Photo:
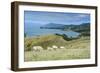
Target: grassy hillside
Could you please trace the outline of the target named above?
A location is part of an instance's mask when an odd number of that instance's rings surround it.
[[[25,61],[36,61],[51,60],[59,60],[63,59],[63,60],[67,59],[65,60],[70,59],[85,59],[90,58],[90,40],[89,36],[83,37],[81,37],[77,39],[75,39],[68,41],[62,38],[64,37],[57,35],[43,35],[45,36],[40,36],[36,38],[34,37],[30,37],[32,38],[26,37],[25,40]],[[47,50],[46,50],[48,46],[51,47],[53,45],[59,46],[57,47],[63,46],[66,48],[64,49],[59,49],[59,48],[56,50],[51,51]],[[41,46],[45,49],[41,51],[32,51],[32,46]]]
[[[62,38],[61,36],[53,35],[47,35],[45,36],[46,35],[38,37],[34,38],[34,37],[29,38],[25,38],[25,45],[26,49],[24,50],[31,50],[32,46],[42,46],[45,50],[47,46],[57,45],[58,46],[62,45],[63,46],[67,44],[67,41]]]

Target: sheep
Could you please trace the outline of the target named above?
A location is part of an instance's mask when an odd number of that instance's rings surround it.
[[[40,46],[33,46],[32,50],[35,51],[40,51],[44,49]]]
[[[65,47],[64,46],[60,46],[61,49],[65,49]]]
[[[55,50],[59,48],[55,45],[54,45],[51,47],[55,49]]]
[[[47,51],[48,50],[52,51],[54,49],[50,47],[47,47]]]

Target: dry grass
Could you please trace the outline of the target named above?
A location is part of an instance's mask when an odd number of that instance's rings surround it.
[[[37,38],[32,38],[34,37],[30,38],[25,38],[25,46],[26,48],[24,49],[30,49],[28,50],[29,51],[25,50],[25,61],[40,61],[55,60],[62,60],[77,59],[85,59],[90,58],[90,38],[88,37],[81,37],[81,38],[69,41],[64,40],[61,36],[52,35],[48,35],[46,36],[41,36]],[[60,49],[58,48],[57,50],[53,50],[51,51],[46,49],[46,47],[51,46],[53,45],[57,45],[59,48],[59,46],[63,46],[66,48],[64,49]],[[37,46],[36,45],[41,46],[45,49],[44,50],[38,51],[33,51],[31,50],[32,46],[35,46],[33,45]],[[31,45],[28,45],[29,44]]]
[[[90,58],[90,50],[88,49],[59,49],[57,50],[53,50],[51,51],[45,50],[34,52],[36,51],[26,51],[25,54],[25,61],[42,61],[55,60],[63,60],[76,59],[85,59]]]

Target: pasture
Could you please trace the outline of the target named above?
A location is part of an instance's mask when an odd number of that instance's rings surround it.
[[[25,44],[26,49],[25,47],[24,61],[42,61],[57,60],[63,60],[78,59],[86,59],[90,58],[90,38],[88,37],[81,37],[81,38],[69,41],[64,40],[61,36],[53,35],[48,35],[46,36],[42,36],[41,38],[41,36],[37,38],[27,38],[25,39],[25,43],[26,45]],[[39,46],[43,47],[43,49],[38,51],[32,49],[32,46]],[[48,47],[50,47],[48,48],[53,47],[57,49],[47,49]],[[57,46],[52,46],[55,45]],[[28,45],[29,43],[30,45]],[[26,46],[27,44],[28,46]],[[61,49],[60,47],[61,45]]]
[[[25,54],[25,61],[42,61],[55,60],[64,60],[77,59],[86,59],[90,58],[90,53],[89,49],[60,49],[56,50],[48,51],[50,50],[35,51],[37,52],[33,51],[35,52],[31,51],[26,51]]]

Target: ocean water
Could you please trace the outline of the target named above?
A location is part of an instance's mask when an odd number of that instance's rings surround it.
[[[40,26],[36,26],[31,25],[27,26],[24,26],[24,33],[25,33],[27,37],[32,37],[44,35],[49,34],[57,34],[55,33],[60,34],[65,34],[69,37],[76,37],[80,34],[79,33],[72,31],[65,31],[58,29],[41,29]]]

